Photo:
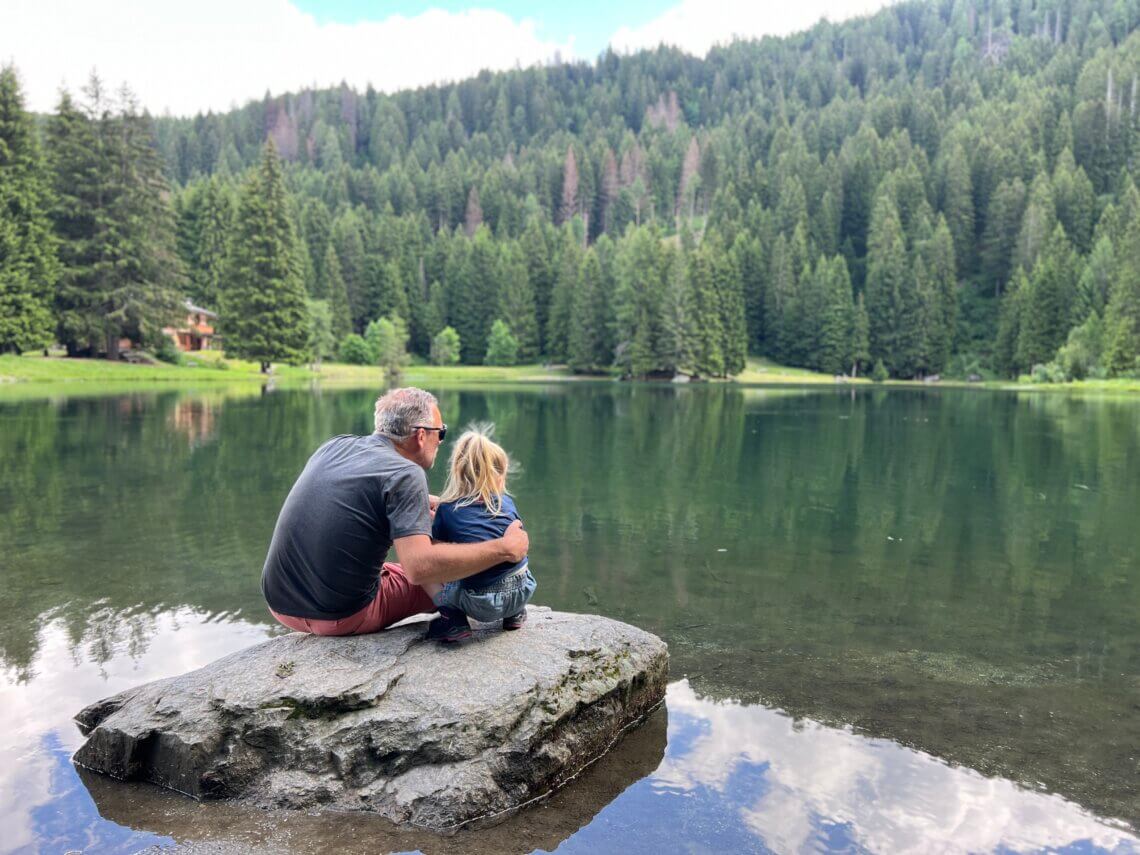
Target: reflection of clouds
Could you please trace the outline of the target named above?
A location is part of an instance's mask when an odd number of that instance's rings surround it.
[[[265,639],[267,627],[236,622],[220,623],[186,608],[153,617],[149,642],[140,648],[130,632],[116,635],[112,649],[85,650],[78,656],[62,620],[47,621],[39,632],[38,654],[28,670],[35,676],[22,682],[14,669],[0,670],[0,852],[34,846],[37,836],[34,813],[60,795],[53,792],[52,773],[58,762],[44,747],[52,734],[69,757],[83,740],[71,718],[85,705],[144,682],[196,669],[219,657]]]
[[[1025,790],[1006,780],[986,778],[971,770],[949,766],[933,757],[886,740],[868,738],[812,722],[796,723],[782,713],[762,707],[699,699],[685,680],[668,689],[670,747],[666,759],[652,779],[661,792],[715,789],[740,806],[741,819],[768,845],[781,852],[817,849],[834,827],[842,826],[854,845],[878,852],[991,851],[999,848],[1019,850],[1061,846],[1083,840],[1108,849],[1137,852],[1137,838],[1101,821],[1060,797]],[[732,793],[734,775],[747,767],[764,769],[762,793]],[[686,742],[678,751],[672,748],[677,741]]]

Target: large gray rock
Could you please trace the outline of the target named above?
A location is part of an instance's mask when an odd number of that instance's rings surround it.
[[[238,652],[188,674],[146,684],[86,707],[76,718],[88,739],[73,758],[78,765],[122,779],[147,781],[200,798],[231,798],[266,807],[308,808],[319,805],[377,813],[397,823],[438,830],[504,817],[531,799],[550,793],[608,750],[624,730],[640,720],[664,698],[668,656],[661,639],[625,624],[597,616],[562,613],[531,607],[531,620],[522,632],[480,631],[470,643],[448,647],[424,640],[424,621],[368,636],[324,638],[293,633]]]

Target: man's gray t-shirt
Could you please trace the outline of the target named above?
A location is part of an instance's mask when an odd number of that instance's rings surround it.
[[[374,434],[369,436],[338,436],[325,443],[311,457],[287,497],[278,518],[262,574],[262,589],[269,608],[280,614],[304,619],[338,620],[360,611],[377,596],[380,568],[394,539],[412,535],[431,535],[428,481],[424,469],[400,455],[388,438]]]

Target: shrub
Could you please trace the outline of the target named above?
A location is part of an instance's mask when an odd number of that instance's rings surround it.
[[[499,319],[494,322],[488,338],[488,344],[484,364],[498,366],[516,365],[519,345],[517,340],[513,337],[507,324],[503,320]]]
[[[882,360],[880,359],[875,362],[871,376],[872,381],[877,383],[885,381],[889,379],[889,374]]]
[[[341,361],[348,364],[365,365],[373,363],[372,353],[367,343],[360,335],[353,333],[345,337],[341,342],[339,348],[339,357]]]
[[[163,335],[159,339],[156,346],[153,350],[154,356],[159,360],[170,364],[177,365],[183,364],[183,354],[177,347],[173,339],[168,336]]]
[[[453,365],[459,362],[460,357],[461,341],[457,331],[448,325],[436,335],[431,341],[430,359],[433,365]]]
[[[398,374],[407,365],[409,358],[406,347],[409,337],[406,325],[398,314],[394,313],[388,317],[381,318],[370,323],[366,330],[365,337],[374,361],[381,365],[389,374]]]

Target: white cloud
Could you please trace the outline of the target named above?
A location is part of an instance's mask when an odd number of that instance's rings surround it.
[[[1083,841],[1110,851],[1132,851],[1137,839],[1126,830],[1102,821],[1060,796],[1030,791],[1001,778],[988,778],[970,769],[951,766],[931,756],[884,739],[871,739],[804,719],[797,723],[777,710],[699,697],[685,679],[668,685],[667,700],[671,744],[683,717],[700,723],[701,730],[682,753],[671,748],[650,781],[662,791],[684,792],[705,788],[748,800],[748,793],[731,793],[733,777],[741,766],[765,767],[765,788],[741,812],[741,819],[772,849],[791,852],[815,851],[822,821],[844,825],[860,850],[899,853],[1053,850]]]
[[[4,0],[0,20],[0,61],[14,61],[21,75],[29,108],[46,112],[54,108],[61,84],[77,91],[94,67],[112,90],[126,81],[150,111],[187,115],[205,109],[222,110],[262,96],[267,89],[276,94],[314,85],[327,87],[343,80],[361,90],[369,83],[384,92],[473,76],[483,68],[504,69],[544,62],[559,52],[565,59],[573,56],[573,39],[564,44],[539,39],[533,20],[517,21],[498,11],[474,9],[452,14],[434,8],[412,17],[397,16],[352,24],[320,23],[285,0],[199,0],[193,3],[146,0],[95,2],[88,0]]]
[[[741,3],[736,0],[683,0],[678,4],[644,25],[634,28],[622,27],[612,37],[611,44],[616,51],[630,51],[656,47],[662,43],[675,45],[692,54],[704,56],[713,45],[729,43],[735,37],[751,38],[766,35],[785,35],[807,29],[825,17],[834,22],[876,12],[888,4],[885,0],[805,0],[790,4]]]

